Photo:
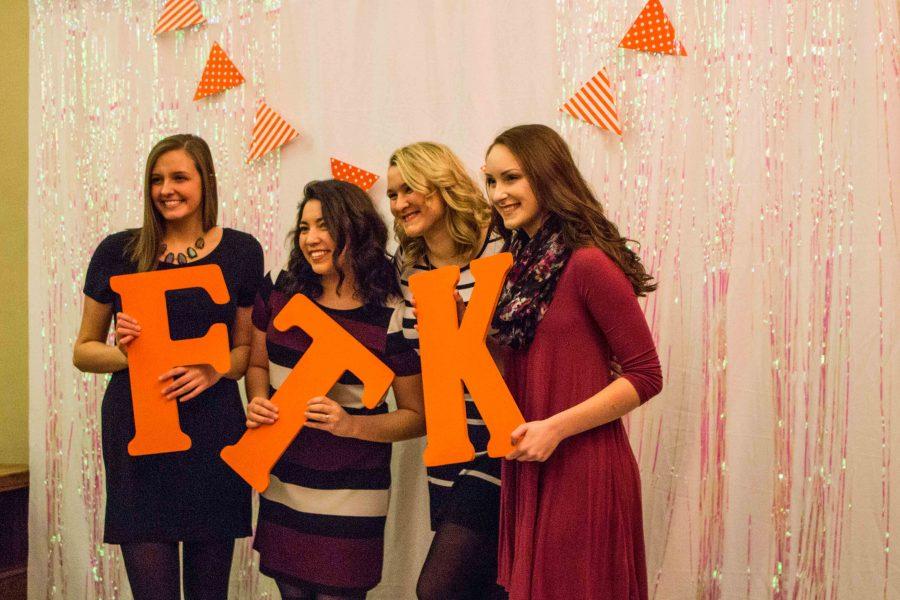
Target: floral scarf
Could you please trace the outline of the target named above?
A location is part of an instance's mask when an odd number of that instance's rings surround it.
[[[567,248],[562,239],[562,227],[556,218],[550,216],[532,239],[522,229],[514,231],[509,250],[513,253],[514,263],[505,283],[494,318],[493,326],[497,331],[495,338],[502,344],[516,349],[527,348],[533,339],[538,325],[552,300],[562,270],[571,254],[571,249]]]

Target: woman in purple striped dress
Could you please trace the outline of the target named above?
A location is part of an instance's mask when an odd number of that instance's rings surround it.
[[[262,494],[254,547],[260,552],[260,571],[275,579],[283,599],[363,598],[381,580],[384,532],[389,499],[391,442],[422,436],[425,430],[418,356],[402,334],[402,299],[391,262],[385,252],[387,229],[367,194],[352,184],[331,180],[308,183],[299,207],[287,270],[267,278],[260,288],[253,311],[253,331],[250,365],[246,376],[249,428],[265,426],[278,419],[278,408],[268,400],[313,341],[296,327],[281,333],[271,323],[294,294],[305,294],[396,373],[393,387],[398,409],[389,412],[384,403],[371,410],[362,406],[362,383],[347,371],[326,396],[295,400],[307,402],[307,422],[273,469],[268,489]]]

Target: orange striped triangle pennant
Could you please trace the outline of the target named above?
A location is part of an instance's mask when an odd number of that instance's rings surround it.
[[[214,43],[212,47],[194,97],[195,101],[241,84],[245,81],[243,76],[218,43]]]
[[[300,136],[298,132],[278,113],[270,108],[264,101],[260,101],[255,117],[248,159],[248,163]]]
[[[373,173],[367,171],[332,157],[331,159],[331,169],[333,178],[342,181],[354,184],[367,192],[372,187],[379,177]]]
[[[196,0],[168,0],[165,6],[154,31],[154,35],[196,25],[206,20]]]
[[[613,131],[618,135],[622,134],[609,79],[604,69],[601,68],[585,85],[569,99],[560,110],[566,112],[576,118],[587,122],[605,130]]]
[[[661,53],[673,55],[686,56],[686,52],[680,41],[676,40],[674,27],[665,12],[659,0],[649,0],[639,15],[620,42],[619,47],[641,51]]]

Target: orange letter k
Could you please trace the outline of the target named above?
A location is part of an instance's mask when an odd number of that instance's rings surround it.
[[[485,344],[486,335],[499,297],[504,279],[512,264],[511,253],[497,255],[472,261],[470,266],[476,283],[461,324],[458,319],[453,293],[460,276],[460,268],[453,266],[415,274],[408,280],[416,303],[425,396],[427,439],[424,461],[427,467],[469,461],[474,457],[474,449],[468,437],[465,404],[462,384],[465,383],[490,433],[488,455],[494,457],[504,456],[512,450],[511,433],[524,420]]]

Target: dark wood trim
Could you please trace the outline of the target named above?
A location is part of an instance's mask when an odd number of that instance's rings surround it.
[[[28,487],[29,479],[29,473],[27,465],[18,465],[0,464],[0,493]]]
[[[22,566],[20,567],[12,567],[5,570],[0,570],[0,581],[11,578],[25,575],[27,572],[27,567]]]

